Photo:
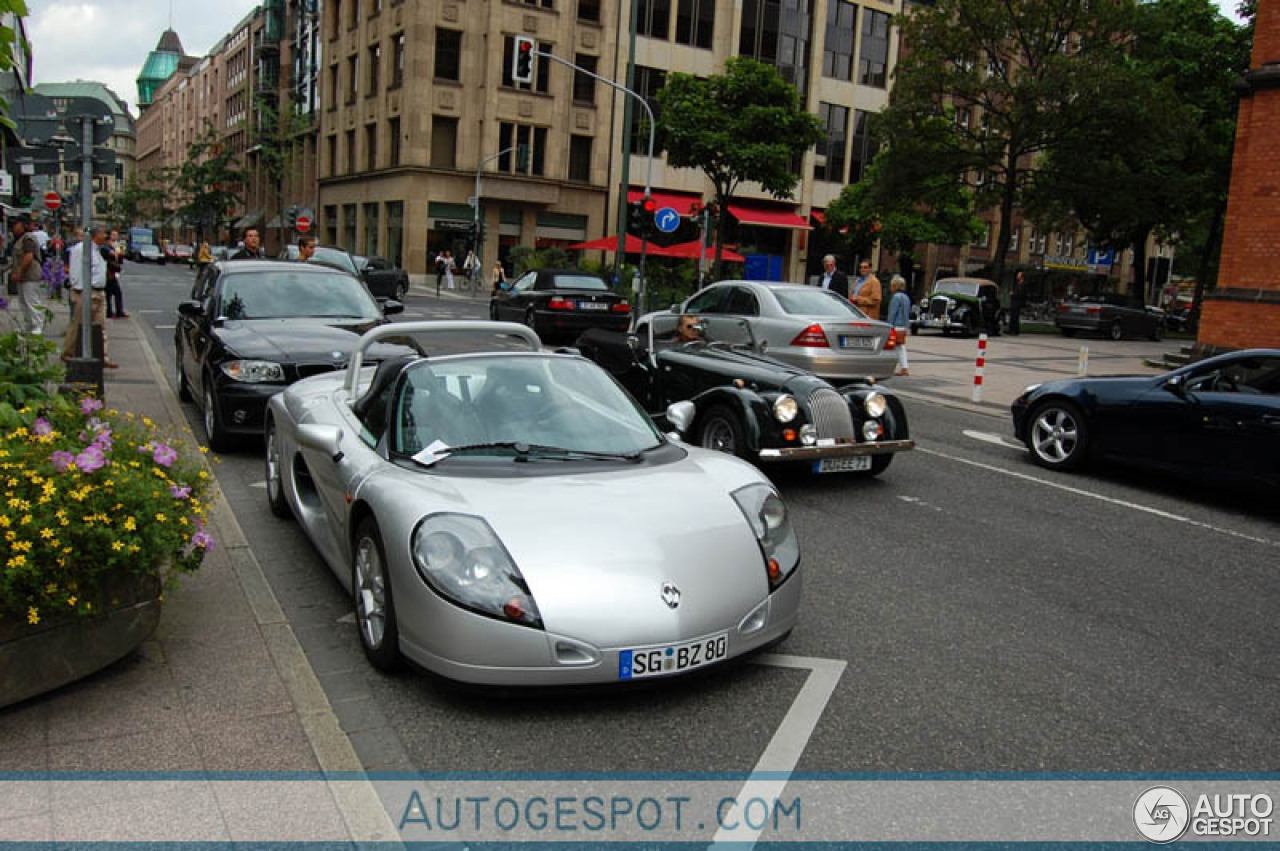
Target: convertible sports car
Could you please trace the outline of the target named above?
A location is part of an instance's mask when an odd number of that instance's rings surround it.
[[[1075,469],[1093,457],[1105,457],[1124,462],[1202,476],[1280,487],[1280,454],[1275,450],[1280,436],[1280,349],[1239,351],[1207,359],[1158,376],[1112,377],[1060,380],[1031,386],[1011,404],[1015,432],[1038,464],[1051,469]]]
[[[733,454],[756,463],[798,463],[817,473],[858,472],[876,476],[888,468],[894,453],[912,448],[905,411],[898,398],[869,379],[836,387],[811,374],[767,356],[748,322],[734,317],[652,314],[629,336],[596,329],[581,336],[576,345],[583,354],[601,364],[633,394],[656,419],[675,426],[701,446]],[[693,402],[696,415],[682,426],[665,417],[670,405],[683,401]]]
[[[764,477],[748,463],[669,440],[600,367],[574,354],[543,352],[534,332],[512,322],[418,322],[376,328],[362,336],[346,371],[301,380],[271,399],[265,425],[267,498],[275,515],[295,516],[321,555],[353,597],[360,641],[371,664],[391,670],[405,657],[448,678],[484,684],[541,685],[613,682],[677,674],[720,662],[777,642],[795,626],[800,596],[799,549],[782,500]],[[532,350],[436,355],[432,332],[515,336]],[[431,356],[385,360],[374,370],[363,368],[364,358],[381,339],[410,333]]]
[[[343,369],[361,332],[387,321],[384,315],[403,311],[402,304],[389,300],[380,307],[357,278],[321,265],[242,260],[211,263],[197,278],[189,300],[179,304],[175,336],[177,387],[182,401],[197,399],[202,409],[205,435],[210,448],[220,452],[232,448],[237,436],[260,435],[267,399],[292,381],[317,373]],[[387,345],[373,356],[382,358],[405,353],[404,347]]]

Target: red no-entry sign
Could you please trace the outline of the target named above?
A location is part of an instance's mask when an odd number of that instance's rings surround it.
[[[309,232],[311,225],[311,219],[306,216],[298,216],[296,220],[296,228],[299,232],[304,233]]]
[[[43,200],[45,205],[48,210],[53,211],[59,210],[62,204],[62,199],[58,193],[51,191],[46,193]]]

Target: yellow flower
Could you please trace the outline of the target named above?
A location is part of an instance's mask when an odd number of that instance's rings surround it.
[[[114,486],[114,479],[108,479],[103,482],[103,488],[110,488]]]
[[[74,607],[76,603],[78,598],[74,596],[70,596],[67,600],[67,605]]]
[[[205,481],[208,477],[207,471],[202,470],[198,474],[198,478]]]
[[[148,417],[144,416],[142,419],[142,423],[149,428],[154,426],[153,421]]]
[[[0,449],[0,457],[7,457],[10,455],[9,454],[8,450]]]
[[[135,518],[131,516],[125,518],[124,526],[125,531],[134,531],[137,526]]]
[[[125,545],[120,541],[117,540],[112,542],[111,546],[113,550],[117,552],[123,549]]]
[[[32,515],[28,514],[24,514],[20,521],[20,525],[28,525],[33,521]],[[23,508],[28,508],[30,507],[29,503],[25,503]]]
[[[12,437],[23,437],[28,435],[28,430],[24,427],[19,427],[18,429],[14,430],[11,434]]]
[[[19,486],[20,482],[17,478],[9,478],[6,483],[10,488]]]
[[[52,538],[56,535],[52,530],[47,527],[40,529],[40,536],[46,540]]]
[[[56,593],[57,589],[57,585],[54,583],[50,583],[46,585],[45,592],[46,594],[50,594]]]
[[[31,625],[35,625],[39,623],[39,617],[37,609],[34,607],[29,607],[28,612],[28,623]]]
[[[204,446],[200,446],[198,451],[202,454],[208,454],[209,451],[208,447]]]
[[[16,497],[13,497],[8,500],[8,507],[12,508],[16,508],[20,507],[22,500]]]
[[[140,551],[140,546],[135,544],[128,547],[128,551],[131,553],[136,553]]]
[[[128,464],[131,468],[139,468],[141,465],[141,463],[135,460],[128,461]]]
[[[0,515],[0,527],[6,528],[10,526],[10,521],[8,517],[4,515]]]
[[[184,516],[180,516],[179,519],[179,523],[184,526],[188,525],[188,521],[186,517]]]
[[[26,563],[26,559],[25,555],[14,555],[8,561],[8,567],[12,568],[24,566]]]
[[[162,523],[166,522],[166,515],[163,513],[156,513],[155,516],[156,521]]]
[[[25,553],[31,551],[32,545],[31,541],[15,541],[12,546],[13,550]]]
[[[6,541],[14,541],[16,538],[16,532],[11,530],[4,533],[4,537]]]

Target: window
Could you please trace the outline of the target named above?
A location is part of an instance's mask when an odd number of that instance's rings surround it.
[[[356,138],[355,129],[346,131],[346,174],[354,174],[356,171]]]
[[[324,219],[325,237],[322,241],[332,245],[337,244],[338,240],[338,214],[336,205],[329,205],[324,207]]]
[[[1064,238],[1063,255],[1069,257],[1074,256],[1075,252],[1075,231],[1066,232]]]
[[[859,83],[866,86],[886,89],[890,22],[891,18],[889,14],[869,9],[864,9],[863,16],[861,53],[859,64]]]
[[[340,33],[341,10],[341,0],[330,0],[330,7],[331,15],[328,27],[328,36],[330,40],[336,39]]]
[[[387,88],[392,89],[400,88],[403,83],[405,51],[405,36],[403,32],[392,36],[392,54],[391,79]]]
[[[359,59],[358,55],[354,55],[347,60],[348,68],[348,81],[346,101],[347,104],[353,104],[356,100],[358,91],[359,71]]]
[[[338,138],[336,134],[327,136],[326,175],[332,176],[337,174],[338,158]]]
[[[339,82],[339,69],[336,64],[329,67],[329,80],[328,95],[326,99],[328,109],[332,110],[336,109],[338,97],[338,93],[340,89]]]
[[[595,104],[596,81],[588,75],[575,71],[573,85],[573,100],[580,103]],[[574,63],[578,66],[593,73],[597,71],[597,61],[598,57],[585,54],[576,54]]]
[[[401,164],[401,159],[400,118],[397,116],[388,120],[388,132],[387,130],[389,144],[388,157],[388,166],[393,167],[397,166]]]
[[[825,77],[841,80],[851,80],[857,6],[845,0],[829,0],[823,62],[823,73]]]
[[[372,123],[365,126],[366,170],[372,171],[377,169],[377,125]]]
[[[353,254],[357,253],[355,244],[357,231],[357,205],[353,204],[348,204],[343,206],[343,219],[344,241],[343,246],[349,253]]]
[[[1053,254],[1056,256],[1063,256],[1063,236],[1062,232],[1054,232],[1054,249]]]
[[[572,181],[590,182],[591,170],[592,136],[571,135],[570,142],[568,179]]]
[[[543,8],[550,9],[554,9],[554,0],[520,0],[526,5],[535,6],[539,6]]]
[[[364,208],[364,255],[369,256],[377,253],[377,246],[379,207],[378,203],[365,203]]]
[[[382,7],[382,0],[371,0],[370,5],[370,10],[368,14],[370,18],[377,16],[380,12]]]
[[[533,57],[534,82],[530,83],[516,83],[512,75],[512,68],[514,56],[514,36],[507,36],[504,40],[504,49],[502,65],[502,86],[513,87],[528,91],[532,90],[544,94],[548,93],[549,83],[549,74],[551,61]],[[537,49],[553,52],[551,46],[541,42]],[[577,85],[575,77],[575,93]]]
[[[958,107],[955,112],[956,125],[960,130],[965,131],[969,129],[971,121],[971,109],[968,107]]]
[[[380,81],[381,49],[381,45],[374,45],[369,47],[367,52],[368,76],[368,83],[367,96],[374,96],[378,94]]]
[[[595,23],[599,23],[600,19],[600,4],[599,0],[578,0],[577,11],[577,19],[581,21],[586,21]]]
[[[497,159],[497,170],[509,173],[530,174],[541,177],[545,172],[545,161],[547,132],[547,128],[501,121],[499,127],[499,150],[505,150],[512,147],[527,146],[529,151],[528,161],[525,169],[521,169],[514,153],[507,153]]]
[[[347,0],[349,13],[347,25],[348,29],[354,29],[358,27],[359,21],[359,0]]]
[[[456,167],[456,152],[458,119],[444,116],[433,116],[432,123],[432,142],[431,163],[432,167],[452,169]]]
[[[974,247],[985,248],[989,245],[990,241],[991,227],[989,223],[985,223],[981,233],[978,238],[974,240],[972,244]]]
[[[777,67],[785,80],[796,86],[803,98],[807,90],[808,58],[808,44],[811,28],[810,0],[743,0],[739,53]]]
[[[462,33],[437,27],[435,45],[435,64],[434,75],[435,79],[460,81],[460,60]]]
[[[850,156],[850,170],[847,182],[854,183],[859,181],[876,153],[874,148],[868,126],[869,113],[862,110],[854,110],[854,127],[852,137],[852,148]]]
[[[383,248],[383,254],[394,267],[402,267],[403,253],[403,202],[386,202],[386,214],[387,224],[386,243]]]
[[[1011,232],[1008,252],[1017,252],[1018,250],[1021,227],[1012,227]]]
[[[660,112],[656,97],[657,92],[665,86],[665,71],[637,65],[635,71],[635,92],[645,99],[654,113],[655,120],[660,120]],[[633,109],[632,113],[631,140],[630,149],[633,154],[647,154],[649,147],[649,134],[648,117],[643,109]]]
[[[671,8],[670,0],[638,0],[635,28],[637,34],[652,38],[665,40],[669,38],[669,32]]]
[[[817,144],[816,151],[820,161],[814,164],[814,179],[840,183],[844,183],[845,167],[845,148],[848,129],[848,108],[823,102],[819,106],[819,118],[827,134],[826,140]]]
[[[715,0],[679,0],[677,8],[676,27],[676,43],[706,49],[711,49],[715,23]]]

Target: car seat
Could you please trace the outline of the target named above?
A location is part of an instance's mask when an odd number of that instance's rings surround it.
[[[550,403],[547,389],[534,369],[521,364],[494,365],[487,371],[485,383],[475,400],[475,412],[480,416],[493,440],[528,440],[535,423],[545,415]]]

